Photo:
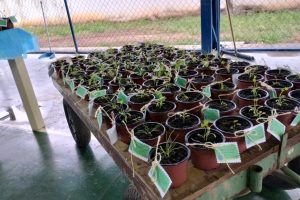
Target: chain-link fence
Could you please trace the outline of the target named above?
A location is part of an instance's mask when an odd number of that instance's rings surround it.
[[[68,0],[71,16],[73,23],[77,42],[80,50],[84,50],[86,48],[93,49],[97,47],[109,47],[135,43],[143,41],[174,45],[201,45],[200,28],[200,0],[109,0],[90,0],[86,1],[74,0]],[[271,47],[284,48],[300,48],[300,0],[229,0],[236,39],[239,48],[267,48]],[[13,1],[5,0],[0,2],[0,9],[4,8],[6,15],[16,14],[20,21],[19,25],[32,32],[38,36],[41,47],[47,47],[47,43],[46,36],[43,25],[42,11],[38,0],[19,0]],[[64,0],[43,0],[45,14],[49,23],[49,27],[52,45],[56,50],[74,50],[74,45],[72,39],[64,2]],[[225,0],[221,0],[221,39],[223,46],[231,48],[232,46],[228,17],[225,8]]]

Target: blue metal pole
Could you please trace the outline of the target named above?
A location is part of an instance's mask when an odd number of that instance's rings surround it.
[[[64,0],[64,2],[68,18],[68,20],[71,32],[74,45],[75,49],[76,54],[77,53],[79,52],[76,38],[74,30],[72,21],[71,16],[70,14],[68,5],[67,0]]]
[[[212,28],[212,0],[201,0],[201,35],[202,51],[205,53],[210,53],[212,49],[212,33],[213,35]]]
[[[212,3],[212,27],[214,32],[214,36],[212,42],[212,48],[217,50],[219,53],[220,47],[220,0],[213,0]]]

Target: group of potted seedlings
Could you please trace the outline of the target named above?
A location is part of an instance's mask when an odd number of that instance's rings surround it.
[[[73,85],[71,89],[76,90],[79,86],[84,88],[88,91],[84,99],[92,102],[95,109],[100,106],[105,112],[103,113],[104,121],[111,126],[112,124],[109,118],[114,118],[119,139],[126,144],[130,144],[131,138],[128,129],[141,141],[153,147],[149,154],[149,161],[154,160],[156,149],[161,155],[160,163],[171,178],[173,188],[178,187],[187,179],[188,160],[191,159],[194,167],[204,170],[211,170],[219,167],[213,150],[202,145],[186,146],[191,143],[210,144],[228,142],[237,142],[240,153],[246,151],[245,139],[241,137],[235,137],[234,133],[247,129],[259,123],[267,123],[268,117],[274,114],[274,110],[279,114],[277,118],[289,131],[291,122],[296,115],[300,97],[300,74],[294,74],[287,68],[272,69],[264,65],[253,65],[244,61],[236,61],[211,54],[203,54],[198,51],[186,50],[155,44],[142,43],[138,45],[126,45],[119,49],[110,49],[100,52],[91,52],[87,57],[79,55],[69,59],[56,61],[52,65],[60,78],[72,80]],[[204,110],[209,108],[218,111],[217,116],[211,118],[204,115]],[[93,91],[106,90],[106,94],[93,99],[88,97]],[[268,139],[272,136],[266,131],[266,138]],[[160,138],[160,145],[156,144]]]

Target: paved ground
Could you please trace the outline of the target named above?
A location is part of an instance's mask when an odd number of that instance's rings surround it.
[[[128,181],[123,175],[101,146],[92,137],[91,147],[84,151],[80,151],[75,145],[68,128],[63,111],[62,104],[62,98],[52,84],[47,74],[47,66],[50,60],[38,60],[36,55],[31,55],[25,60],[33,85],[47,128],[48,134],[32,134],[28,121],[21,105],[21,101],[9,68],[6,61],[0,61],[0,116],[6,105],[14,106],[14,110],[16,114],[17,120],[13,122],[8,120],[4,121],[0,121],[0,200],[23,199],[116,199],[121,199],[127,185]],[[252,54],[257,58],[256,63],[266,63],[273,67],[277,66],[288,65],[294,70],[299,70],[300,62],[300,53],[265,53],[261,54]],[[298,190],[289,193],[293,196],[293,199],[298,200],[300,196]],[[273,199],[272,192],[268,196]],[[263,197],[256,197],[260,199]]]

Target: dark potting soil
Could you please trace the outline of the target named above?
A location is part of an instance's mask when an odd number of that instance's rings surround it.
[[[266,72],[268,75],[276,76],[280,76],[281,77],[286,76],[291,74],[291,71],[284,69],[273,69]]]
[[[234,68],[230,68],[228,71],[226,68],[223,68],[216,71],[217,74],[226,75],[230,75],[234,74],[238,72],[238,70]]]
[[[295,90],[290,93],[291,97],[297,99],[299,102],[300,100],[300,90]]]
[[[188,151],[186,147],[179,143],[175,143],[169,142],[171,143],[163,143],[158,146],[158,153],[160,153],[161,157],[161,161],[160,163],[164,165],[165,164],[173,164],[178,163],[185,159],[188,155]],[[151,160],[154,160],[155,155],[155,151],[154,149],[150,152],[150,156]],[[167,155],[163,152],[166,151],[170,146],[171,144],[172,146],[172,150],[171,150],[169,155]]]
[[[211,76],[199,76],[194,78],[192,82],[199,83],[207,83],[213,81],[214,78]]]
[[[216,109],[222,112],[222,111],[224,112],[225,111],[229,111],[235,108],[235,103],[232,103],[234,102],[228,100],[216,99],[217,100],[212,100],[206,103],[206,106],[210,107],[208,108]]]
[[[110,115],[112,111],[115,114],[119,113],[118,112],[126,110],[127,107],[126,104],[114,103],[115,104],[109,103],[107,105],[102,108]],[[103,115],[106,115],[104,112]]]
[[[291,75],[287,77],[288,80],[294,82],[300,82],[300,75],[298,74],[294,74],[296,75]]]
[[[231,133],[232,134],[236,131],[243,130],[251,127],[251,123],[247,120],[240,117],[232,116],[228,117],[219,118],[216,122],[216,126],[221,130],[225,132]]]
[[[191,143],[204,143],[208,142],[215,143],[219,143],[223,142],[223,138],[220,134],[220,133],[213,129],[207,130],[209,129],[198,129],[194,131],[193,131],[188,139],[188,142]],[[207,139],[203,136],[206,134],[208,134],[208,135],[207,140],[204,139]],[[193,147],[203,148],[203,146],[195,146]],[[208,133],[207,132],[207,131],[211,131]]]
[[[258,112],[261,112],[261,115],[259,116],[255,116],[254,110],[251,109],[255,106],[248,106],[243,108],[242,108],[241,112],[243,116],[244,116],[250,119],[254,120],[258,118],[259,117],[268,118],[266,117],[271,116],[272,112],[271,114],[271,109],[265,106],[260,106],[257,108]]]
[[[239,93],[237,93],[241,98],[248,99],[258,99],[266,97],[268,94],[267,92],[261,89],[257,89],[256,92],[257,90],[257,94],[254,94],[251,88],[247,89],[243,89],[237,92]]]
[[[157,80],[148,80],[144,82],[144,85],[148,87],[157,87],[163,84],[164,82],[164,80],[159,79]]]
[[[252,76],[249,74],[240,74],[242,75],[238,76],[238,79],[241,80],[249,82],[255,82],[253,80],[253,76]],[[256,76],[256,81],[263,80],[263,76],[259,74],[254,75]]]
[[[153,99],[153,95],[149,94],[136,94],[132,96],[131,96],[129,101],[136,103],[145,103],[149,102]]]
[[[134,129],[134,135],[139,139],[143,140],[152,139],[157,137],[163,133],[165,129],[164,129],[163,125],[162,125],[158,123],[145,123],[138,126]]]
[[[174,85],[166,85],[168,86],[164,86],[159,89],[159,91],[164,92],[169,92],[173,93],[179,91],[180,89],[178,86]]]
[[[95,103],[100,105],[103,106],[112,101],[116,102],[116,98],[115,95],[108,95],[100,97],[99,97],[94,100]]]
[[[125,117],[125,116],[118,114],[120,115],[117,115],[116,119],[116,123],[121,124],[122,124],[122,120],[123,121],[127,124],[132,124],[136,123],[142,119],[143,119],[144,115],[144,114],[138,111],[130,110],[132,111],[125,112],[127,117],[127,121]]]
[[[251,72],[258,74],[262,74],[269,69],[268,66],[262,65],[252,65],[248,67],[251,68]]]
[[[233,83],[229,82],[223,82],[223,84],[224,88],[222,90],[222,83],[218,83],[211,86],[212,89],[224,91],[229,90],[231,90],[235,88],[235,85]]]
[[[290,87],[293,85],[289,82],[284,80],[280,80],[274,79],[272,80],[270,80],[266,81],[266,83],[274,88],[281,88]]]
[[[268,106],[275,109],[281,111],[279,110],[284,111],[292,111],[298,106],[299,108],[299,103],[298,103],[295,101],[291,99],[287,98],[283,98],[283,104],[282,102],[280,106],[280,103],[278,103],[279,98],[274,98],[272,99],[271,99],[266,102]]]
[[[199,101],[203,99],[203,95],[199,92],[185,92],[183,93],[179,95],[178,95],[177,99],[182,102],[195,102]]]
[[[148,108],[151,112],[166,112],[171,110],[174,109],[175,105],[171,102],[165,101],[162,105],[161,107],[157,105],[157,103],[155,102],[151,104]]]
[[[168,124],[174,128],[183,128],[181,129],[193,127],[195,125],[199,123],[199,118],[198,118],[195,116],[188,113],[186,113],[184,117],[179,115],[176,115],[168,119]]]
[[[188,77],[193,76],[197,74],[197,71],[191,70],[187,70],[189,71],[180,71],[178,74],[179,76],[184,77]]]
[[[245,67],[250,65],[250,63],[245,61],[236,61],[238,62],[234,62],[230,63],[230,66],[235,67]]]

